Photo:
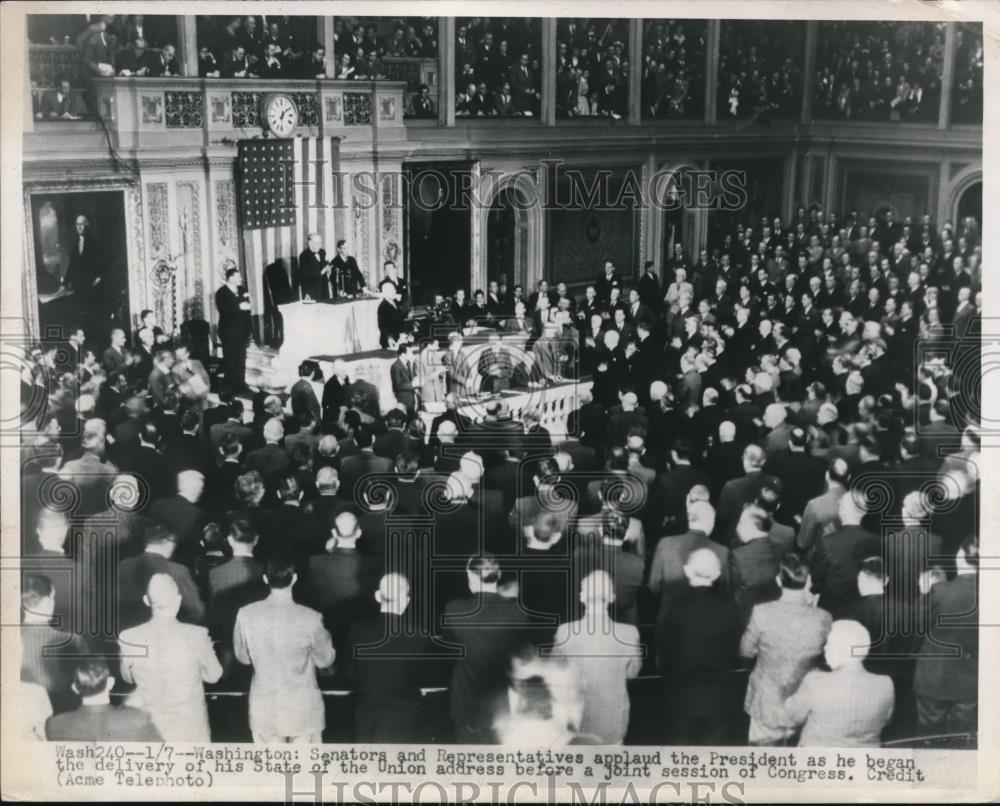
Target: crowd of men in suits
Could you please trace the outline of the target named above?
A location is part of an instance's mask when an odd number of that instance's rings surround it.
[[[455,62],[456,78],[456,115],[464,117],[537,117],[540,111],[541,83],[541,20],[533,18],[460,18],[456,20]]]
[[[717,97],[719,119],[732,119],[759,118],[772,115],[783,117],[794,116],[800,105],[801,95],[802,65],[798,58],[788,54],[788,43],[800,41],[805,24],[788,21],[773,21],[765,23],[753,20],[739,20],[722,23],[720,36],[719,81]]]
[[[831,21],[822,25],[814,86],[814,110],[819,116],[853,120],[905,120],[927,122],[936,121],[943,77],[944,25],[927,22]],[[963,45],[963,58],[968,58]]]
[[[703,109],[699,102],[702,96],[707,28],[703,22],[695,20],[658,20],[645,20],[643,32],[642,95],[643,115],[648,117],[675,118],[702,114]]]
[[[339,362],[326,380],[307,364],[287,397],[258,392],[249,411],[231,389],[209,397],[197,359],[148,317],[136,337],[143,366],[129,363],[120,332],[98,360],[84,333],[25,355],[22,514],[24,559],[22,653],[25,732],[54,739],[208,739],[221,728],[207,719],[204,686],[246,690],[250,732],[257,741],[319,741],[326,732],[322,688],[356,690],[355,738],[359,741],[572,742],[736,743],[859,746],[917,734],[975,734],[977,714],[979,430],[974,378],[981,278],[977,229],[877,215],[870,225],[802,208],[787,230],[779,218],[740,228],[692,262],[677,248],[662,277],[652,263],[629,279],[609,260],[580,301],[544,283],[529,297],[491,287],[472,315],[456,298],[458,322],[541,322],[573,328],[582,375],[565,430],[548,430],[543,395],[514,419],[502,394],[487,398],[474,421],[463,403],[465,381],[446,365],[444,411],[426,420],[412,399],[383,412],[372,387]],[[447,687],[451,730],[428,737],[423,687]],[[641,735],[628,680],[640,673],[655,676],[657,697],[639,710],[654,725]],[[475,369],[492,382],[509,362],[497,347]]]
[[[618,120],[626,115],[628,104],[629,63],[627,46],[628,38],[628,22],[624,20],[595,20],[568,18],[558,20],[557,30],[556,79],[556,115],[563,117],[595,116],[600,115]]]

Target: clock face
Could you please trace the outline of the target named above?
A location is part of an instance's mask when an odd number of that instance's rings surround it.
[[[265,119],[269,130],[278,137],[287,137],[293,134],[298,125],[298,111],[296,105],[288,96],[279,94],[271,97],[267,102]]]

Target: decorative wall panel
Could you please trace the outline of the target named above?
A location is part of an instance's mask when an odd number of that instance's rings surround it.
[[[171,129],[200,129],[203,125],[203,95],[199,92],[167,92],[165,96],[166,118],[166,128]]]
[[[150,218],[150,249],[153,256],[158,256],[169,251],[167,225],[169,212],[168,207],[168,188],[166,183],[159,182],[146,184],[147,207]]]
[[[179,296],[177,313],[184,319],[203,319],[205,310],[204,291],[204,271],[202,253],[201,228],[200,185],[192,181],[177,182],[176,188],[178,213],[177,220],[177,240],[179,251],[178,266],[184,268],[184,278],[179,278],[178,287]]]
[[[372,126],[372,98],[370,94],[364,93],[345,92],[343,96],[343,117],[345,126]]]

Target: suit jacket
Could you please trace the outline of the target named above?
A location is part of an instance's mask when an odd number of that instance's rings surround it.
[[[833,529],[837,521],[840,500],[846,492],[840,485],[829,489],[824,493],[809,501],[804,511],[796,542],[798,550],[805,552],[811,552],[818,536]]]
[[[419,441],[409,436],[399,429],[390,428],[386,433],[376,438],[373,444],[373,452],[378,456],[388,459],[394,463],[397,456],[405,451],[418,451],[420,447]]]
[[[393,462],[387,458],[376,456],[373,452],[363,450],[358,453],[344,458],[340,468],[340,495],[353,498],[355,487],[366,474],[384,474],[393,472]]]
[[[322,414],[320,404],[317,398],[311,382],[305,378],[301,378],[292,385],[290,392],[291,408],[294,416],[298,417],[305,412],[310,412],[318,424]]]
[[[253,733],[290,737],[322,733],[325,726],[325,712],[321,693],[316,678],[316,670],[331,666],[336,658],[330,635],[324,627],[320,613],[295,603],[290,598],[272,593],[268,598],[241,608],[237,616],[233,636],[234,654],[239,662],[254,666],[249,698],[249,722]]]
[[[440,660],[434,657],[434,648],[430,634],[416,625],[410,614],[380,613],[360,620],[351,626],[345,665],[346,676],[357,682],[356,740],[363,742],[417,742],[421,735],[421,686],[444,682],[439,672]]]
[[[764,486],[771,485],[782,491],[781,480],[760,470],[726,482],[719,497],[716,509],[716,517],[715,538],[726,545],[733,539],[744,505],[753,501]]]
[[[881,733],[893,713],[895,697],[892,680],[888,676],[872,674],[862,666],[848,665],[830,672],[816,670],[807,673],[797,691],[785,702],[785,709],[791,722],[803,725],[798,744],[804,747],[880,747]]]
[[[681,689],[688,704],[693,700],[703,713],[714,714],[720,711],[728,717],[728,696],[723,694],[730,688],[731,671],[737,664],[742,627],[736,607],[717,587],[690,588],[686,586],[671,601],[671,607],[658,619],[656,647],[661,672],[672,685]]]
[[[331,261],[332,269],[331,280],[334,284],[335,296],[340,296],[340,290],[337,285],[337,275],[338,269],[341,277],[340,281],[344,294],[358,294],[366,285],[365,281],[354,256],[348,256],[345,260],[336,254]]]
[[[766,536],[746,542],[738,542],[732,547],[729,559],[729,578],[733,593],[734,600],[739,609],[744,623],[748,621],[752,611],[757,604],[775,599],[780,595],[780,590],[775,580],[780,568],[780,557],[773,543]]]
[[[204,514],[199,507],[178,494],[152,502],[146,512],[148,518],[167,527],[175,534],[177,541],[175,556],[178,560],[188,560],[199,554]]]
[[[46,723],[46,736],[49,741],[112,742],[158,742],[162,739],[151,717],[146,711],[127,706],[117,707],[108,705],[84,705],[73,711],[52,716]]]
[[[303,298],[308,295],[312,300],[325,300],[330,298],[330,280],[321,274],[322,269],[327,265],[325,248],[315,253],[306,248],[299,256],[299,282],[301,294]]]
[[[267,484],[273,488],[281,478],[291,470],[291,462],[285,450],[277,444],[271,443],[252,451],[246,458],[245,466],[247,470],[258,470]]]
[[[416,393],[414,383],[416,372],[410,365],[401,358],[397,358],[390,367],[390,375],[393,393],[399,403],[403,405],[409,413],[416,409]]]
[[[79,235],[74,235],[69,246],[69,259],[63,283],[68,288],[77,293],[86,293],[93,290],[93,281],[102,277],[104,260],[101,245],[89,231],[84,234],[82,254],[79,249]]]
[[[242,446],[244,458],[253,449],[256,439],[254,432],[251,428],[228,418],[225,422],[212,425],[209,430],[209,438],[213,449],[217,452],[228,433],[234,433]]]
[[[445,608],[444,638],[462,646],[463,654],[454,667],[451,683],[450,714],[456,724],[488,733],[494,719],[496,706],[505,711],[507,680],[506,669],[511,652],[526,638],[530,630],[528,618],[516,601],[491,593],[482,593],[475,597],[449,602]]]
[[[390,340],[397,340],[404,328],[405,319],[402,311],[398,305],[383,299],[380,303],[377,310],[377,321],[380,334],[380,344],[383,349],[390,349]]]
[[[181,435],[166,441],[163,447],[163,453],[167,460],[171,472],[176,473],[182,470],[189,469],[197,470],[207,476],[216,465],[216,461],[209,443],[197,436],[182,433]]]
[[[87,111],[79,95],[71,91],[63,95],[59,90],[52,90],[43,95],[41,109],[42,114],[47,117],[51,116],[60,117],[67,114],[73,116],[82,116]]]
[[[249,302],[249,297],[245,288],[241,287],[239,293],[235,293],[225,284],[216,291],[215,300],[219,315],[218,324],[218,334],[221,342],[235,345],[248,343],[251,332],[251,321],[250,312],[239,308],[241,302]]]
[[[813,591],[820,594],[820,605],[831,612],[835,617],[839,617],[842,606],[858,597],[857,575],[865,558],[882,555],[880,538],[860,526],[843,526],[832,532],[817,537],[810,569]]]
[[[961,574],[951,580],[935,584],[928,595],[930,600],[929,632],[924,639],[918,654],[913,689],[917,695],[952,702],[969,702],[978,699],[979,655],[979,617],[978,574]]]
[[[820,658],[833,620],[826,611],[798,602],[782,599],[756,606],[741,640],[740,653],[743,657],[756,659],[756,664],[750,677],[745,700],[745,710],[751,718],[769,726],[791,730],[796,724],[784,710],[785,700],[796,691],[806,674]]]
[[[182,623],[174,619],[154,619],[120,633],[119,643],[122,657],[121,668],[123,680],[136,685],[135,697],[152,717],[159,733],[167,741],[212,741],[203,684],[217,682],[223,672],[206,628]],[[146,652],[135,652],[136,647],[144,647]]]

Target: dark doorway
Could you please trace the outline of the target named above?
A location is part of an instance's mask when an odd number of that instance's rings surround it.
[[[957,218],[956,225],[970,217],[974,219],[981,230],[982,220],[982,183],[977,182],[965,190],[959,198],[957,209]]]
[[[106,341],[113,327],[129,328],[128,268],[123,191],[98,191],[93,192],[36,193],[31,195],[31,205],[39,311],[39,325],[43,331],[50,327],[76,328],[83,327],[88,338],[101,342]],[[86,220],[82,255],[77,220]]]
[[[462,192],[463,178],[471,168],[465,163],[435,163],[406,167],[407,206],[406,223],[409,281],[413,303],[417,305],[432,305],[436,294],[451,297],[457,287],[467,288],[470,280],[471,243],[471,205]]]
[[[517,191],[512,187],[505,187],[498,193],[490,209],[487,224],[487,281],[497,281],[502,289],[513,289],[516,284],[524,285],[526,279],[528,235],[528,226],[526,208]]]

